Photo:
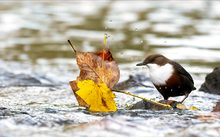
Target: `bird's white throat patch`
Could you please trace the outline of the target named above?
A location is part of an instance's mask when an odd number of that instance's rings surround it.
[[[162,66],[155,64],[147,64],[147,66],[149,69],[150,74],[149,75],[152,82],[153,83],[156,85],[165,85],[167,80],[169,79],[174,71],[174,69],[172,65],[168,63]]]

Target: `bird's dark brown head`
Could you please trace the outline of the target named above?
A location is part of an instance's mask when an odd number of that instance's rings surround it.
[[[161,66],[164,65],[169,62],[169,59],[164,56],[160,54],[154,54],[149,56],[142,62],[135,65],[137,66],[141,66],[146,65],[152,63],[153,64],[157,64]]]

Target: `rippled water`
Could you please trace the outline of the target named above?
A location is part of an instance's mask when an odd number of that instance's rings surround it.
[[[198,89],[204,80],[206,74],[212,71],[215,66],[220,66],[220,43],[219,39],[220,31],[220,2],[216,1],[200,0],[202,1],[189,1],[185,3],[178,1],[137,1],[133,2],[117,1],[93,2],[87,1],[65,2],[0,2],[0,107],[0,136],[7,137],[27,137],[31,136],[54,137],[72,136],[76,137],[87,136],[113,136],[117,137],[134,136],[153,136],[161,137],[165,136],[200,137],[207,137],[211,136],[218,137],[220,133],[220,114],[210,113],[216,102],[220,100],[220,96],[206,93],[199,91],[193,91],[189,98],[185,101],[185,105],[198,107],[201,111],[178,111],[126,110],[125,107],[132,104],[140,100],[117,93],[116,101],[119,107],[119,111],[113,114],[92,114],[77,106],[77,103],[68,84],[68,81],[75,79],[79,73],[78,68],[74,59],[74,55],[67,42],[69,38],[76,46],[78,50],[85,51],[94,51],[103,48],[103,40],[104,34],[108,34],[108,44],[113,54],[115,59],[119,64],[121,75],[120,81],[126,80],[130,74],[146,74],[147,68],[139,68],[134,65],[146,56],[153,53],[160,53],[181,63],[192,75],[195,81],[195,85]],[[128,91],[150,98],[158,100],[162,99],[155,89],[149,89],[141,88],[132,88]],[[181,97],[171,98],[180,101]],[[205,119],[207,114],[209,119]]]

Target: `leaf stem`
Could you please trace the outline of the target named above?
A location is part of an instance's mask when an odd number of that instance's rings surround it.
[[[101,66],[103,67],[105,56],[105,52],[107,45],[107,34],[105,33],[104,35],[104,39],[103,44],[104,42],[104,47],[102,51],[102,62]]]
[[[108,38],[107,33],[105,33],[104,36],[104,42],[103,40],[104,45],[104,49],[107,48],[107,36]]]
[[[126,91],[120,90],[112,89],[112,91],[121,93],[135,97],[143,100],[150,103],[164,107],[168,109],[169,109],[173,108],[169,105],[157,102],[157,101],[152,100],[139,96]]]
[[[70,40],[68,40],[68,42],[72,48],[75,53],[77,53],[76,49],[75,49]]]

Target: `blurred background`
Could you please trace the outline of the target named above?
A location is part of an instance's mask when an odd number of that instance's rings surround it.
[[[55,134],[61,136],[70,136],[73,134],[72,130],[76,125],[65,128],[67,124],[84,123],[104,118],[100,116],[92,116],[87,114],[72,107],[77,105],[76,101],[67,83],[71,80],[75,80],[79,73],[79,70],[76,64],[75,56],[67,41],[69,39],[75,44],[77,49],[81,51],[96,51],[103,48],[103,38],[106,33],[108,36],[108,45],[112,52],[115,60],[118,62],[121,73],[120,81],[126,80],[130,74],[146,74],[147,69],[134,66],[136,63],[141,61],[150,54],[159,53],[182,64],[192,75],[195,81],[195,85],[198,89],[205,79],[206,74],[210,73],[214,67],[220,66],[220,1],[208,0],[191,0],[184,1],[178,0],[162,1],[158,0],[152,1],[130,1],[101,0],[89,1],[80,0],[56,1],[38,0],[30,1],[26,0],[22,1],[3,1],[0,1],[0,87],[7,87],[0,90],[0,107],[9,108],[16,112],[10,112],[9,117],[3,117],[0,121],[0,133],[8,137],[12,133],[22,136],[39,136],[43,134],[54,137]],[[208,125],[212,129],[207,129],[207,124],[189,127],[199,121],[194,120],[195,123],[188,119],[188,112],[178,118],[176,111],[173,115],[164,115],[154,112],[134,114],[139,116],[131,120],[133,113],[123,112],[128,117],[120,116],[108,117],[94,126],[86,125],[91,128],[84,128],[85,132],[78,132],[74,135],[78,136],[85,135],[97,136],[97,133],[106,136],[136,136],[147,132],[150,136],[162,136],[167,135],[172,136],[181,135],[185,137],[186,133],[189,135],[203,136],[205,130],[210,131],[207,135],[219,136],[219,124]],[[220,98],[216,96],[194,91],[186,104],[190,105],[194,105],[205,111],[210,111],[214,105]],[[150,98],[162,98],[156,91],[142,95]],[[129,100],[131,102],[135,100],[127,97],[116,98],[118,102],[122,104]],[[20,115],[21,111],[29,114],[32,116],[26,116]],[[36,87],[19,88],[13,86],[34,86]],[[51,86],[54,88],[46,88],[46,86]],[[172,116],[176,117],[174,123]],[[102,132],[96,131],[102,128]],[[49,129],[54,126],[54,130]],[[176,130],[183,131],[177,133]],[[148,120],[149,116],[153,119]],[[56,86],[65,88],[56,88]],[[170,123],[169,127],[166,123]]]
[[[129,69],[135,69],[135,66],[129,65],[132,62],[138,62],[142,60],[148,55],[154,53],[160,53],[185,65],[190,67],[190,71],[196,75],[204,74],[212,70],[213,67],[220,65],[220,53],[219,55],[220,43],[219,39],[220,31],[220,1],[199,0],[183,2],[175,0],[173,1],[85,1],[68,1],[64,2],[56,1],[26,1],[20,2],[12,1],[8,2],[4,1],[0,1],[0,56],[2,65],[15,63],[20,65],[14,71],[18,70],[26,65],[30,65],[26,68],[35,67],[34,72],[45,73],[49,70],[54,69],[54,71],[61,71],[63,76],[64,71],[68,76],[78,70],[74,59],[74,55],[66,40],[70,39],[76,46],[79,51],[95,51],[103,48],[103,42],[104,34],[108,34],[108,44],[116,60],[120,64],[128,64]],[[42,70],[46,70],[43,72],[38,72]]]

